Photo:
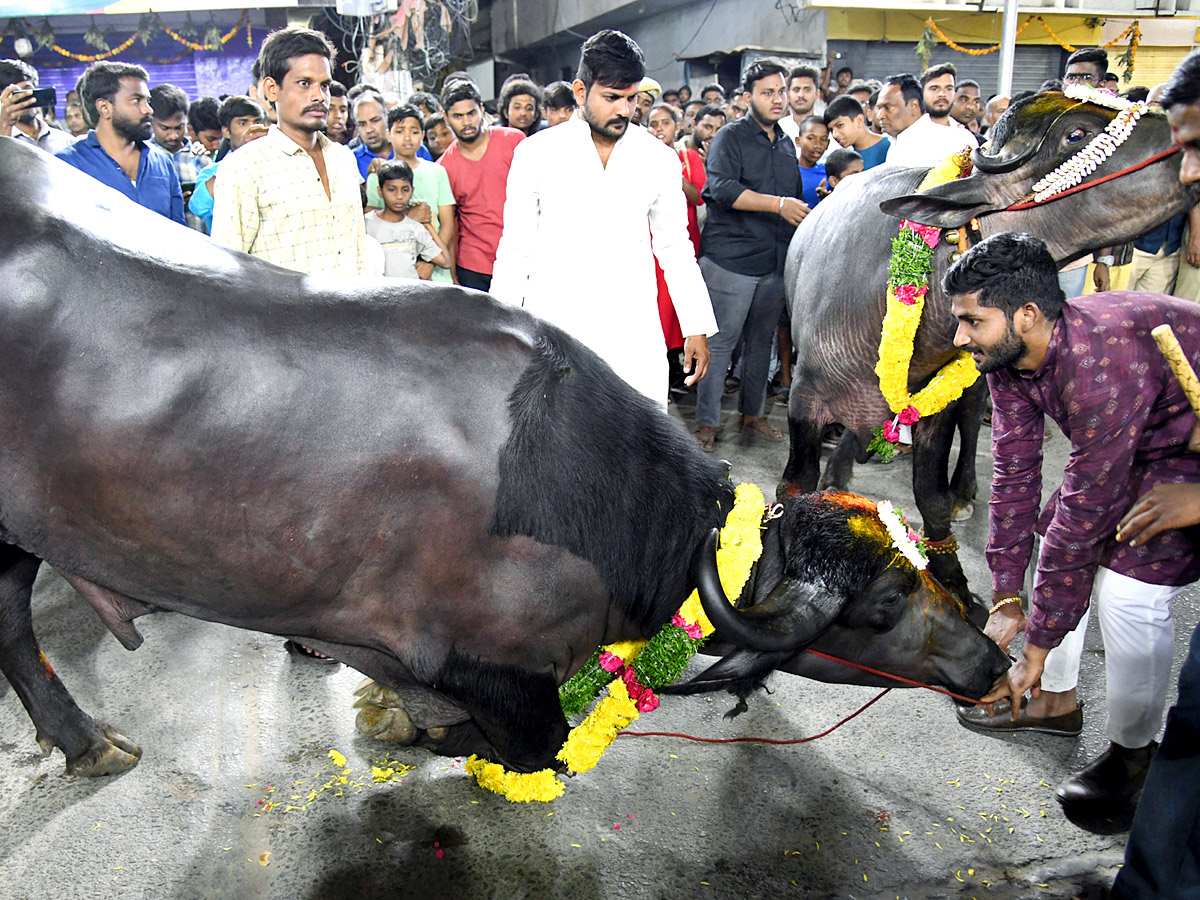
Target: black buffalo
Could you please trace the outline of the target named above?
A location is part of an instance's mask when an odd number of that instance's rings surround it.
[[[732,506],[732,489],[722,465],[699,453],[692,438],[568,335],[480,292],[367,278],[350,284],[284,271],[174,226],[40,152],[0,137],[0,275],[0,666],[29,712],[43,750],[63,749],[69,773],[104,774],[134,766],[139,748],[79,709],[37,649],[29,599],[42,560],[66,576],[128,649],[139,645],[134,618],[159,609],[286,636],[333,656],[387,686],[417,693],[444,718],[420,740],[441,753],[476,752],[524,771],[550,764],[568,729],[556,691],[602,643],[654,634],[712,564],[699,549]],[[813,577],[811,535],[790,511],[774,526],[753,589],[755,609],[727,616],[720,637],[736,657],[725,681],[761,672],[764,652],[781,668],[807,669],[795,651],[814,642],[977,697],[1008,663],[926,579],[864,565],[843,550],[826,560],[831,571],[857,570],[855,578],[819,584]],[[465,376],[477,389],[454,392]]]

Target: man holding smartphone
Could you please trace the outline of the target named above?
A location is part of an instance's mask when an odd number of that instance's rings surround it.
[[[6,135],[32,144],[52,154],[72,144],[75,140],[70,134],[51,127],[46,123],[40,105],[54,106],[54,88],[43,89],[41,100],[34,93],[39,81],[38,73],[32,66],[22,60],[6,59],[0,61],[0,135]]]

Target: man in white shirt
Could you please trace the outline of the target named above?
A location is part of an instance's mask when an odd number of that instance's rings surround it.
[[[678,155],[642,128],[628,127],[645,67],[638,44],[621,32],[606,29],[586,40],[573,89],[580,111],[560,126],[537,133],[517,145],[508,178],[503,231],[497,251],[490,293],[557,325],[594,350],[628,383],[665,408],[668,386],[666,347],[658,312],[655,257],[662,268],[685,339],[684,367],[689,385],[705,375],[709,357],[707,337],[716,333],[716,320],[689,236]],[[587,267],[580,262],[584,247],[600,253]]]
[[[69,133],[53,128],[47,124],[41,110],[34,105],[35,101],[31,91],[38,86],[38,74],[34,67],[19,59],[0,59],[0,134],[37,146],[53,155],[75,141]]]
[[[800,123],[812,115],[820,115],[814,109],[819,96],[820,70],[810,64],[801,64],[791,69],[788,76],[788,96],[789,114],[784,116],[778,123],[781,129],[795,142],[800,136]]]
[[[923,88],[911,74],[891,75],[886,81],[877,103],[880,127],[893,141],[886,160],[888,164],[908,166],[931,166],[965,148],[974,149],[977,143],[969,131],[954,123],[955,127],[948,126],[949,110],[953,100],[953,74],[941,76],[941,80],[950,79],[949,95],[936,121],[925,110]]]

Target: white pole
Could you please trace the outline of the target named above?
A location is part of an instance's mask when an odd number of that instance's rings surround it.
[[[1002,27],[1000,70],[998,91],[1000,95],[1011,97],[1012,91],[1018,10],[1017,0],[1004,0]]]

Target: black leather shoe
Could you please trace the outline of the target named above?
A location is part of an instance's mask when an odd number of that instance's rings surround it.
[[[995,715],[989,716],[985,706],[956,708],[956,715],[961,724],[970,729],[986,733],[1013,733],[1023,731],[1035,732],[1070,737],[1078,736],[1081,732],[1083,723],[1082,702],[1076,709],[1062,715],[1049,717],[1036,717],[1028,715],[1026,708],[1028,698],[1023,697],[1016,722],[1012,720],[1010,702],[1002,700],[994,703]]]
[[[1102,755],[1080,772],[1064,780],[1055,790],[1055,797],[1065,808],[1092,809],[1120,807],[1132,800],[1143,786],[1150,763],[1158,747],[1158,742],[1152,742],[1144,748],[1131,749],[1112,743]]]

